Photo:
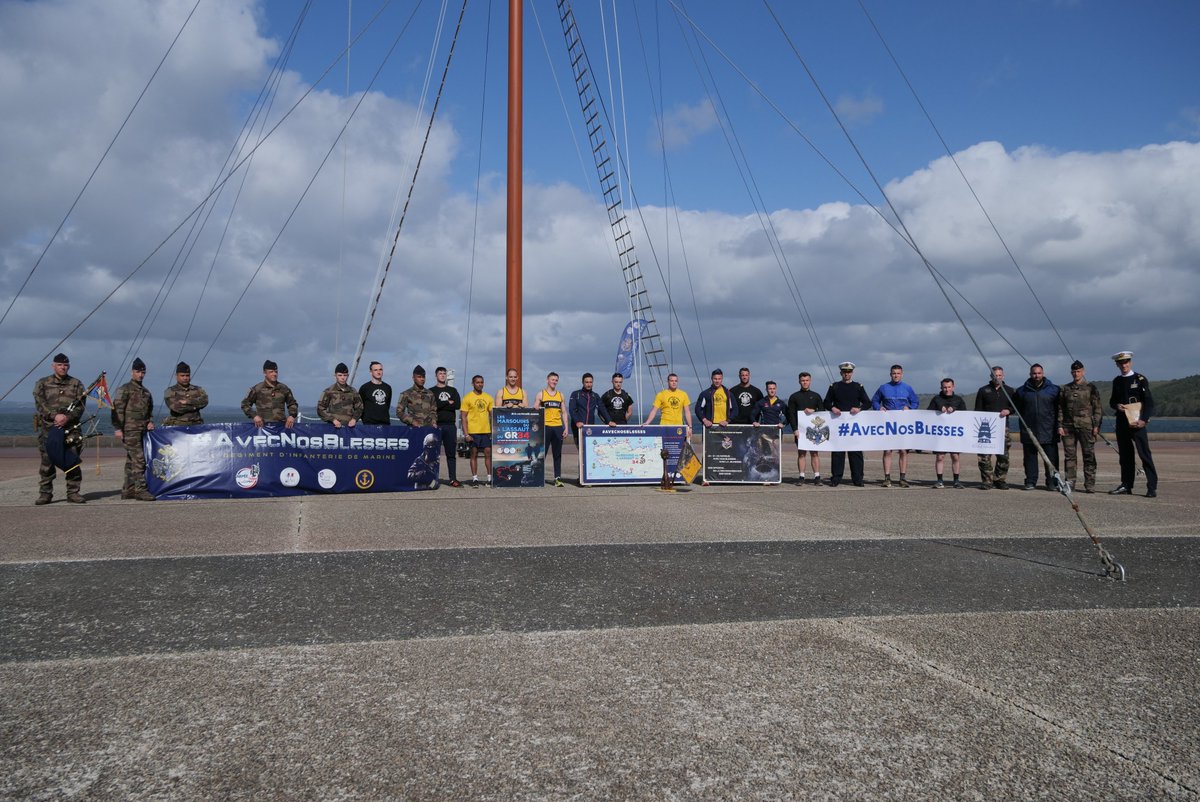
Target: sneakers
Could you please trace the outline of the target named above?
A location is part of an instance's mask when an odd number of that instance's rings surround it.
[[[565,486],[561,478],[554,478],[554,487],[560,488]]]
[[[52,495],[43,494],[38,497],[35,502],[35,505],[40,506],[46,505],[52,502]]]
[[[902,488],[906,488],[911,487],[909,483],[905,478],[901,478],[898,482],[898,486]]]
[[[470,487],[474,489],[475,489],[479,488],[480,484],[478,480],[473,478],[470,483]]]
[[[954,480],[952,487],[955,489],[964,489],[964,486],[962,482],[958,480]]]
[[[881,487],[886,488],[890,488],[892,485],[891,480],[886,478],[881,482]]]
[[[811,480],[811,484],[815,486],[822,486],[823,482],[820,476],[813,476],[815,477]]]
[[[1037,489],[1036,485],[1031,483],[1027,483],[1023,486],[1025,491],[1032,491]]]
[[[936,489],[943,489],[945,486],[942,480],[936,480],[933,486]]]

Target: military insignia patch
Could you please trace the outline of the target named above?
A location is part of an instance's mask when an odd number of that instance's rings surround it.
[[[152,463],[151,468],[153,475],[161,481],[168,482],[180,474],[182,470],[182,461],[173,446],[165,445],[159,449]]]
[[[823,443],[830,439],[830,431],[826,421],[819,415],[811,419],[811,424],[805,429],[805,436],[807,440],[815,445]]]

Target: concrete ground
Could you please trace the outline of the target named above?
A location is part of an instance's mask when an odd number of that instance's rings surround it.
[[[148,503],[119,500],[122,455],[113,449],[86,454],[83,506],[57,502],[36,509],[36,454],[0,448],[0,799],[1010,799],[1200,799],[1200,443],[1154,442],[1160,497],[1079,495],[1080,514],[1129,574],[1123,583],[1108,579],[1079,518],[1062,496],[1042,491],[978,491],[972,459],[964,459],[968,490],[932,490],[931,455],[913,455],[909,473],[925,485],[880,489],[879,455],[867,456],[869,487],[695,487],[669,496],[649,488],[441,489],[433,492],[256,500]],[[1100,488],[1116,485],[1116,455],[1102,450]]]

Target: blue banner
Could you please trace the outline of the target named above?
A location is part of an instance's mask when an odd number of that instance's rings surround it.
[[[324,493],[379,492],[435,489],[438,485],[440,434],[438,428],[364,425],[335,429],[329,424],[295,424],[292,430],[274,422],[259,428],[250,423],[155,428],[145,435],[148,490],[158,498],[173,499],[263,497]]]
[[[647,325],[646,320],[636,319],[627,324],[621,336],[615,362],[615,372],[621,373],[625,378],[630,378],[635,366],[643,327]]]
[[[542,487],[545,483],[544,465],[545,449],[544,426],[544,410],[527,408],[503,408],[495,407],[492,411],[492,443],[493,487]]]
[[[680,453],[686,439],[684,427],[656,425],[648,426],[583,426],[580,444],[581,485],[620,484],[659,484],[663,474],[662,450],[667,450],[667,468],[672,474],[677,473]]]

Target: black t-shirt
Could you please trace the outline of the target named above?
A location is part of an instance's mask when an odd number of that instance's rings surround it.
[[[740,383],[732,387],[726,388],[733,401],[733,410],[731,423],[742,424],[749,424],[753,422],[753,409],[755,404],[764,397],[763,392],[753,385],[743,387]]]
[[[444,387],[435,386],[431,388],[437,405],[437,422],[439,426],[446,425],[455,425],[461,406],[461,397],[456,388],[448,385]]]
[[[391,385],[385,382],[378,384],[368,381],[358,389],[363,402],[363,414],[361,420],[364,424],[390,425],[390,417],[391,401],[393,393]]]
[[[627,422],[627,416],[632,413],[634,402],[633,398],[625,390],[617,391],[611,388],[601,396],[601,402],[608,414],[608,418],[615,423],[623,424]]]

